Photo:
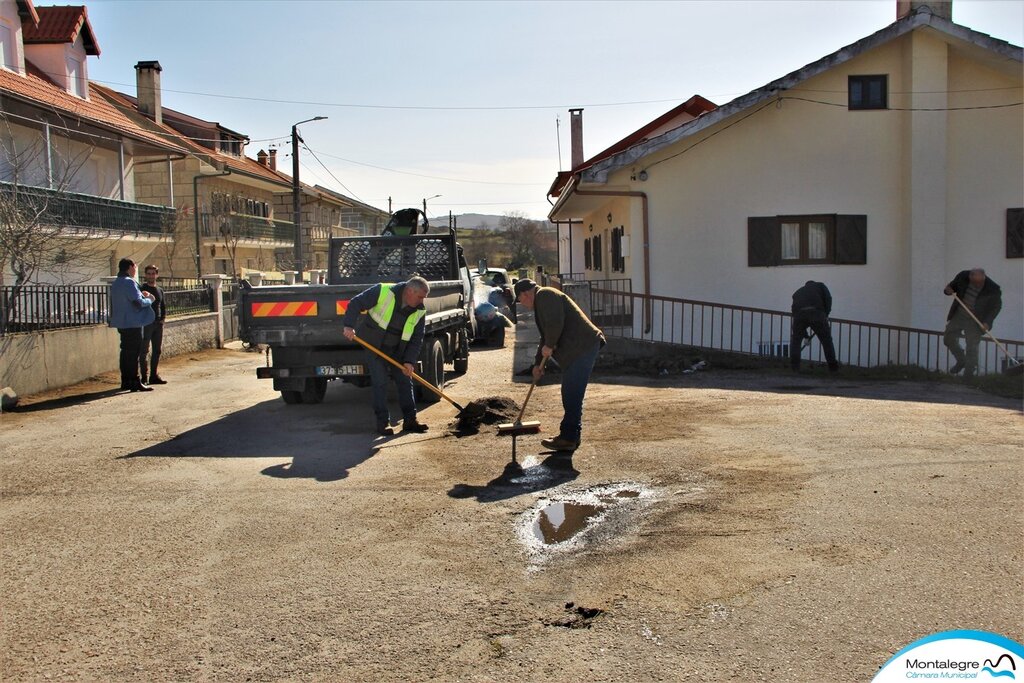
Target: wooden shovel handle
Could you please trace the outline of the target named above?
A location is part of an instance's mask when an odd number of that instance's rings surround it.
[[[1013,361],[1016,365],[1020,365],[1016,358],[1012,355],[998,339],[994,337],[986,327],[975,315],[954,291],[953,296],[963,309],[978,325],[982,330],[984,335],[988,336],[1009,359]]]
[[[446,400],[461,411],[465,410],[462,406],[449,397],[442,391],[413,371],[411,377],[438,396]],[[353,340],[400,370],[404,371],[404,366],[363,340],[357,335],[353,335]]]
[[[516,423],[521,423],[527,406],[534,389],[540,378],[535,378],[532,382],[523,405],[517,418]],[[549,357],[543,357],[540,367],[543,370]]]

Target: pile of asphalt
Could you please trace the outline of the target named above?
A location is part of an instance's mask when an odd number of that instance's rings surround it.
[[[469,435],[478,433],[482,425],[495,425],[514,421],[520,410],[520,406],[511,398],[500,396],[493,396],[475,400],[466,406],[466,410],[450,425],[450,431],[457,436]]]

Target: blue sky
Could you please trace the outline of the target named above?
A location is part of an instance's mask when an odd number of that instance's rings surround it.
[[[389,2],[193,0],[87,0],[88,12],[103,54],[90,60],[90,78],[134,95],[134,64],[140,60],[161,61],[164,105],[221,124],[250,136],[249,155],[278,144],[281,156],[289,153],[288,137],[292,123],[321,114],[330,119],[302,126],[304,140],[329,171],[303,150],[300,154],[302,180],[335,188],[378,206],[418,204],[424,196],[443,195],[429,202],[430,214],[519,211],[538,218],[547,214],[546,190],[558,168],[556,116],[562,117],[562,165],[568,166],[567,107],[584,106],[584,153],[592,155],[697,92],[720,105],[893,22],[896,0],[761,2]],[[1024,1],[954,0],[954,21],[1021,46],[1024,30]]]

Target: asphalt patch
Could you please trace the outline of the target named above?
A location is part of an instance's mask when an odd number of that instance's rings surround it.
[[[466,436],[479,433],[481,426],[486,425],[494,425],[514,421],[520,411],[520,406],[512,398],[501,396],[491,396],[472,401],[450,426],[450,432],[457,436]]]

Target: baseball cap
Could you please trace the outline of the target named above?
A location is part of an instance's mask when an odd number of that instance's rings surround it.
[[[515,301],[518,302],[520,297],[523,292],[533,289],[537,286],[535,282],[528,278],[524,278],[517,281],[514,286]]]

